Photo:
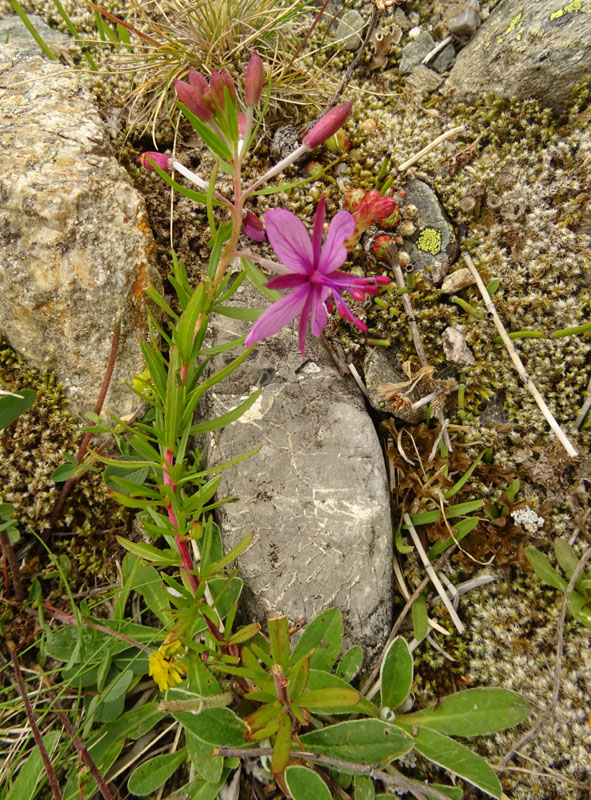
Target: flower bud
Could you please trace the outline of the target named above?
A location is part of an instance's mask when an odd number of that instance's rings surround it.
[[[154,171],[154,168],[149,159],[161,169],[168,173],[170,169],[172,158],[164,154],[157,152],[145,152],[140,154],[136,160],[139,164],[150,171]]]
[[[244,215],[243,220],[243,225],[242,230],[245,235],[257,242],[262,242],[265,237],[265,231],[263,223],[253,212],[247,210]]]
[[[231,101],[234,105],[237,103],[237,95],[235,87],[231,75],[225,67],[220,70],[220,77],[222,78],[223,84],[227,90]]]
[[[393,213],[397,206],[396,201],[392,198],[383,196],[379,191],[374,189],[368,192],[363,198],[353,213],[355,221],[355,228],[352,236],[345,242],[345,246],[349,252],[358,244],[361,236],[370,225],[388,216]]]
[[[176,79],[174,82],[175,89],[179,100],[196,116],[203,122],[208,122],[212,116],[212,112],[205,101],[205,93],[200,91],[196,85],[192,84]]]
[[[255,106],[259,102],[262,90],[264,79],[264,71],[262,59],[256,51],[251,55],[246,71],[245,80],[245,102],[247,106]]]
[[[210,87],[216,110],[223,112],[225,107],[225,101],[224,90],[225,82],[220,73],[213,69],[210,76]]]
[[[321,144],[339,130],[342,126],[351,112],[352,102],[348,102],[337,105],[329,111],[316,123],[308,134],[303,138],[303,142],[309,149],[313,149]]]

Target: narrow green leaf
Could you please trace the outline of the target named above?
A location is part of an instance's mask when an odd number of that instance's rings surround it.
[[[323,669],[310,669],[308,675],[307,688],[310,690],[320,690],[327,691],[334,688],[347,689],[352,689],[343,679]],[[363,713],[375,717],[379,717],[379,710],[376,705],[366,699],[363,695],[359,695],[355,710],[358,713]],[[351,708],[347,705],[338,708],[334,706],[330,713],[349,713]],[[305,705],[304,700],[301,704]]]
[[[117,540],[122,547],[149,562],[156,563],[161,566],[176,566],[180,565],[180,554],[172,549],[162,550],[147,543],[141,542],[133,542],[117,535]]]
[[[427,605],[425,592],[422,592],[417,598],[413,604],[411,609],[412,615],[414,637],[420,642],[427,636],[429,630]]]
[[[189,712],[178,712],[173,714],[174,718],[195,735],[203,741],[216,746],[226,745],[232,747],[245,746],[247,729],[243,721],[228,708],[213,708],[204,710],[199,714],[193,714]]]
[[[292,740],[291,739],[291,721],[287,715],[282,715],[277,732],[273,749],[273,754],[270,767],[271,771],[274,775],[280,774],[285,768],[289,760]]]
[[[224,758],[214,755],[215,746],[204,742],[189,731],[186,731],[186,736],[187,748],[190,759],[195,769],[203,779],[212,782],[218,781],[222,773]]]
[[[407,643],[403,637],[398,636],[391,644],[382,663],[380,675],[381,706],[394,710],[401,705],[409,694],[413,678],[413,658]]]
[[[281,294],[277,290],[268,289],[264,284],[269,281],[269,277],[264,275],[253,262],[249,259],[242,257],[241,262],[243,268],[246,272],[246,277],[253,286],[265,296],[272,301],[276,301],[281,298]]]
[[[357,774],[354,777],[354,800],[374,800],[375,796],[375,791],[374,784],[371,777]]]
[[[180,765],[187,759],[187,748],[185,747],[175,753],[167,753],[153,757],[136,768],[128,780],[127,787],[130,793],[141,796],[148,795],[155,791],[166,782]]]
[[[63,464],[56,468],[51,475],[51,479],[56,483],[64,482],[69,480],[75,476],[78,471],[82,472],[83,468],[78,464]]]
[[[264,310],[260,308],[247,308],[228,306],[214,305],[211,310],[227,317],[252,322],[258,320]]]
[[[343,627],[342,614],[338,608],[330,608],[320,614],[306,626],[290,658],[290,664],[294,664],[313,648],[314,651],[310,657],[310,668],[321,670],[331,670],[341,650],[343,639]]]
[[[294,765],[286,767],[285,774],[285,781],[290,794],[293,800],[331,800],[332,795],[326,784],[319,775],[307,767]]]
[[[336,675],[349,683],[357,674],[362,665],[363,657],[363,651],[361,645],[354,645],[346,651],[340,660],[336,670]]]
[[[468,469],[454,485],[443,493],[445,498],[449,499],[456,495],[467,482],[482,459],[486,451],[484,449],[478,456]]]
[[[353,707],[359,703],[361,696],[359,692],[351,687],[338,687],[334,686],[320,689],[306,689],[297,699],[297,705],[319,713],[333,714],[342,713],[350,713]]]
[[[408,733],[397,726],[374,719],[360,719],[334,724],[320,730],[312,731],[301,736],[302,747],[308,750],[360,764],[384,765],[408,753],[413,748],[413,739]]]
[[[214,134],[208,126],[199,119],[185,106],[179,102],[178,104],[181,109],[183,114],[193,127],[210,150],[220,158],[227,161],[231,161],[231,154],[227,146],[219,137]]]
[[[177,324],[174,339],[178,346],[182,362],[187,365],[193,354],[193,349],[196,325],[198,319],[200,315],[205,313],[205,307],[203,287],[203,283],[199,283],[192,295],[186,308]]]
[[[120,696],[125,694],[131,683],[134,676],[132,670],[125,670],[117,675],[111,683],[106,688],[103,693],[102,698],[103,703],[111,703],[118,699]]]
[[[542,581],[553,587],[563,591],[566,589],[568,584],[552,566],[546,555],[542,553],[532,546],[528,546],[525,551],[525,554],[536,574]]]
[[[557,560],[569,581],[578,565],[579,561],[572,546],[564,539],[558,537],[554,542],[554,549]],[[579,579],[584,578],[584,573]]]
[[[35,789],[42,775],[45,775],[45,767],[38,747],[35,747],[31,752],[22,765],[9,793],[5,796],[6,800],[31,800],[35,795]],[[42,737],[42,740],[48,755],[51,755],[62,733],[58,731],[51,732]]]
[[[56,55],[38,32],[17,0],[9,0],[12,7],[19,16],[29,32],[47,58],[53,61],[58,60]]]
[[[429,785],[452,800],[462,800],[464,793],[461,788],[434,783]],[[426,796],[435,800],[434,796],[429,793],[429,787],[425,786],[424,790],[423,790]]]
[[[445,512],[446,519],[451,519],[459,516],[463,516],[469,514],[482,508],[485,502],[480,499],[463,503],[448,507]],[[433,523],[440,519],[441,515],[441,511],[438,509],[409,515],[414,526]]]
[[[286,616],[282,615],[268,620],[269,639],[271,647],[271,655],[274,665],[279,665],[283,668],[284,674],[287,674],[289,664],[290,652],[289,625]]]
[[[400,718],[406,723],[417,725],[455,736],[469,737],[497,732],[522,722],[531,712],[530,705],[518,694],[512,691],[498,688],[476,688],[458,692],[442,699],[436,709],[425,709]]]
[[[174,451],[176,441],[180,433],[180,424],[182,417],[183,405],[184,387],[180,381],[181,365],[181,359],[179,349],[174,346],[170,353],[170,360],[167,379],[165,409],[165,439],[164,444],[167,449]]]
[[[428,553],[429,559],[433,560],[455,542],[459,541],[466,536],[478,525],[480,520],[475,517],[471,517],[459,521],[454,527],[454,537],[450,537],[444,540],[439,540],[429,549]]]
[[[495,773],[485,760],[462,744],[436,731],[420,727],[414,739],[415,749],[420,753],[433,762],[475,785],[486,793],[496,798],[500,798],[502,790],[500,782]]]
[[[232,410],[211,420],[204,421],[191,426],[191,435],[196,435],[221,429],[237,420],[253,405],[260,395],[260,388]]]

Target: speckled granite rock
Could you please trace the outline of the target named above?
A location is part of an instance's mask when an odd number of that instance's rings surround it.
[[[4,44],[0,49],[0,141],[0,334],[35,367],[55,372],[74,407],[81,412],[94,408],[108,360],[116,315],[121,314],[122,327],[118,359],[104,408],[121,415],[131,412],[135,398],[121,382],[144,369],[139,343],[146,330],[143,290],[147,285],[161,282],[155,267],[155,244],[148,225],[144,201],[110,152],[110,138],[89,93],[80,87],[75,71],[46,60],[30,48]]]
[[[591,4],[585,0],[570,2],[563,0],[540,0],[524,3],[519,0],[501,0],[470,42],[459,55],[448,79],[448,85],[456,90],[457,98],[476,98],[487,92],[493,92],[503,97],[534,98],[557,111],[564,110],[570,93],[575,86],[591,73]]]
[[[256,533],[253,544],[237,561],[246,584],[244,597],[249,613],[260,620],[284,612],[290,619],[311,618],[332,605],[342,610],[348,642],[358,642],[371,651],[383,643],[391,622],[392,591],[392,537],[389,500],[385,468],[377,435],[357,386],[352,380],[341,377],[319,340],[308,337],[308,360],[303,364],[292,325],[278,335],[258,344],[252,355],[228,381],[219,385],[210,396],[208,415],[225,413],[259,386],[263,394],[240,420],[211,436],[208,446],[208,463],[222,463],[262,443],[259,454],[223,474],[218,496],[238,495],[238,500],[220,507],[219,519],[228,549],[252,530]],[[216,342],[227,341],[248,329],[245,323],[225,318],[217,322]],[[239,299],[240,305],[262,305],[261,298],[247,287]]]

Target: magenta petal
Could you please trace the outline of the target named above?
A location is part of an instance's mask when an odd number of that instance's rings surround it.
[[[317,207],[314,218],[312,240],[314,266],[316,269],[320,261],[322,246],[322,242],[326,212],[326,204],[324,195],[322,195]]]
[[[352,235],[355,227],[355,221],[353,215],[344,210],[337,213],[330,223],[329,230],[325,241],[317,268],[322,274],[326,274],[335,270],[344,263],[347,257],[347,252],[344,246],[344,242]]]
[[[271,305],[261,316],[246,336],[245,342],[247,346],[273,335],[286,326],[302,312],[309,294],[307,286],[302,286]]]
[[[312,243],[306,228],[300,219],[293,213],[284,209],[273,209],[265,213],[264,218],[268,239],[279,260],[292,271],[297,273],[310,274],[314,268]]]
[[[311,331],[314,336],[320,336],[326,326],[328,319],[328,315],[324,303],[331,291],[326,287],[321,288],[316,290],[312,311],[311,324]]]
[[[313,300],[313,292],[308,292],[301,314],[299,325],[298,338],[299,347],[304,360],[306,358],[305,351],[305,347],[310,311]]]
[[[288,273],[274,277],[268,281],[265,285],[268,288],[276,290],[292,289],[305,283],[308,284],[308,276],[297,273]]]

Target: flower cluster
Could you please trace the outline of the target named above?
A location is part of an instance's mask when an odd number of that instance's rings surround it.
[[[180,683],[187,671],[188,667],[187,662],[183,659],[177,657],[185,652],[180,640],[176,640],[169,643],[165,643],[155,652],[150,654],[149,659],[149,674],[158,685],[159,689],[163,691]]]

